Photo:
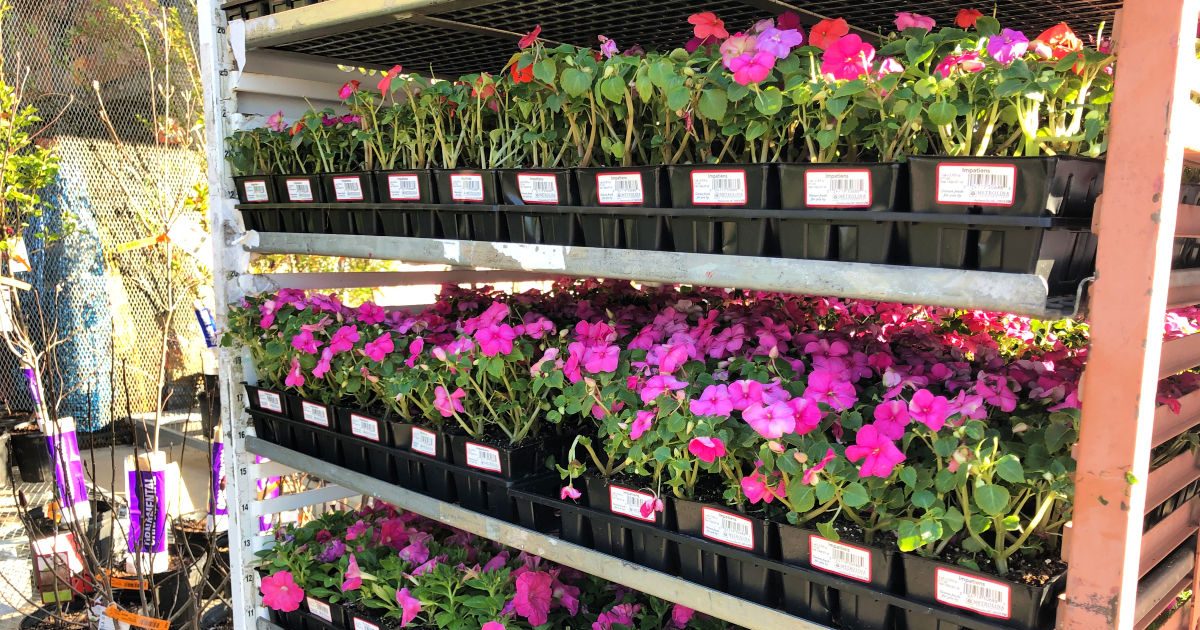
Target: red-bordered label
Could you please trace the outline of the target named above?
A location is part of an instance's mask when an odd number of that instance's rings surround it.
[[[306,203],[315,201],[312,189],[311,181],[306,178],[289,178],[285,180],[285,186],[289,201],[295,203]]]
[[[976,206],[1006,207],[1014,205],[1017,182],[1017,169],[1015,165],[952,162],[954,163],[939,163],[936,169],[935,198],[939,204]]]
[[[326,603],[311,597],[307,597],[306,602],[309,612],[313,615],[331,623],[333,622],[331,607]]]
[[[465,446],[466,462],[467,466],[491,472],[502,473],[502,466],[500,456],[498,449],[471,442],[467,442]]]
[[[595,173],[596,181],[597,203],[601,205],[631,205],[635,206],[644,204],[644,183],[640,172],[614,172],[612,173]]]
[[[352,617],[352,630],[380,630],[380,626],[368,621],[362,619],[356,616]]]
[[[410,446],[410,450],[432,457],[437,457],[437,443],[436,434],[430,431],[415,427],[413,427]]]
[[[277,393],[267,391],[259,389],[257,392],[258,403],[260,408],[277,413],[283,413],[283,408],[281,396]]]
[[[868,549],[840,542],[835,542],[819,536],[811,535],[809,539],[810,545],[810,565],[820,570],[866,583],[871,582],[871,555]]]
[[[642,515],[641,508],[647,502],[652,502],[656,499],[653,494],[638,492],[621,486],[609,485],[610,501],[610,512],[645,522],[655,522],[657,515],[653,511],[648,517]]]
[[[518,182],[518,191],[523,202],[530,204],[555,205],[560,202],[556,176],[547,174],[527,173],[518,173],[516,177]]]
[[[946,568],[938,567],[935,571],[935,599],[941,603],[971,611],[986,616],[1006,620],[1011,618],[1011,587],[1003,583],[978,577]]]
[[[266,180],[245,180],[242,182],[246,203],[264,203],[270,201]]]
[[[704,170],[691,172],[691,196],[693,205],[745,205],[748,201],[747,178],[745,170]]]
[[[361,176],[343,176],[341,177],[333,177],[332,180],[334,187],[335,199],[338,201],[361,201],[364,199]]]
[[[379,420],[356,414],[351,414],[349,418],[350,420],[350,431],[352,435],[374,442],[381,442]]]
[[[302,401],[302,413],[304,420],[312,424],[327,427],[329,426],[328,407],[307,401]]]
[[[854,207],[870,207],[872,203],[872,177],[869,169],[820,169],[805,171],[805,205],[809,207],[849,208]]]
[[[732,546],[744,549],[754,549],[754,534],[752,521],[748,518],[710,507],[702,507],[702,535],[706,538]]]
[[[393,201],[413,201],[420,200],[421,195],[420,188],[420,180],[418,176],[414,174],[391,174],[387,176],[389,195],[389,199]]]
[[[479,174],[450,174],[449,176],[451,187],[451,199],[455,201],[469,201],[480,202],[484,200],[484,187],[483,176]]]

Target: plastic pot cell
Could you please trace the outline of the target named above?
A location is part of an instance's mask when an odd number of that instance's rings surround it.
[[[495,170],[436,170],[434,174],[439,202],[444,205],[436,212],[444,235],[448,239],[500,242],[506,240],[506,226],[499,212],[495,207],[498,198]],[[476,209],[472,205],[481,206]]]
[[[517,207],[507,208],[504,212],[510,238],[513,242],[537,244],[573,245],[578,239],[578,224],[574,211],[558,209],[563,206],[574,206],[578,204],[578,197],[570,171],[566,169],[502,169],[498,171],[502,203],[512,206],[555,206],[545,211],[525,211]]]
[[[621,248],[655,251],[666,251],[670,246],[665,214],[646,209],[670,207],[670,186],[664,168],[659,166],[640,167],[600,167],[575,169],[575,178],[582,206],[609,208],[609,213],[580,212],[585,244],[590,247]],[[629,214],[617,212],[623,208],[628,208]]]
[[[292,394],[288,394],[290,415],[293,425],[295,448],[306,454],[337,465],[341,464],[340,449],[340,440],[336,430],[336,413],[331,405],[303,399]]]
[[[627,527],[625,523],[630,520],[660,528],[666,527],[669,521],[666,511],[656,511],[647,516],[643,516],[641,510],[643,504],[654,501],[655,497],[644,490],[628,487],[597,476],[584,477],[587,505],[596,510],[607,513],[608,518],[589,516],[593,548],[598,551],[660,571],[672,573],[676,570],[676,548],[674,543],[666,538],[640,528]]]
[[[451,461],[458,467],[466,470],[454,476],[458,500],[464,507],[505,520],[514,521],[517,516],[513,502],[508,493],[509,482],[527,480],[546,473],[545,461],[547,456],[557,444],[541,442],[515,447],[488,444],[464,435],[450,435]]]
[[[338,431],[344,438],[342,442],[342,459],[344,467],[389,483],[397,483],[396,464],[390,445],[389,431],[393,423],[362,411],[337,408]]]
[[[10,434],[9,445],[10,459],[17,467],[21,480],[27,483],[40,483],[53,479],[53,469],[47,445],[46,435],[40,430],[14,432]]]
[[[277,191],[277,199],[284,203],[319,203],[324,201],[324,190],[322,186],[320,175],[304,175],[298,174],[276,176],[275,180]]]
[[[259,387],[244,383],[251,409],[270,413],[282,416],[288,416],[288,399],[286,394],[278,391]]]
[[[347,172],[343,173],[324,174],[320,175],[325,201],[329,203],[351,203],[372,202],[376,200],[376,192],[371,173],[365,172]]]
[[[676,208],[704,208],[711,213],[676,213],[668,218],[675,250],[679,252],[760,256],[773,254],[767,244],[772,241],[772,220],[747,216],[737,210],[758,210],[776,207],[779,202],[774,170],[770,164],[752,165],[704,166],[688,165],[667,167],[671,185],[672,205]]]
[[[810,530],[778,523],[782,561],[794,566],[821,571],[842,578],[860,582],[886,592],[897,592],[900,585],[900,561],[892,551],[844,541],[829,540]],[[783,601],[787,611],[824,623],[829,623],[836,614],[840,627],[850,630],[891,630],[897,614],[894,608],[880,600],[816,584],[798,574],[788,574],[783,577]]]
[[[816,164],[779,164],[781,208],[785,210],[813,211],[854,210],[857,216],[864,212],[891,212],[907,209],[907,193],[905,172],[899,164]],[[834,221],[814,221],[797,212],[796,217],[782,216],[777,223],[780,255],[787,258],[873,263],[899,262],[898,231],[904,231],[908,225],[889,222],[856,220],[850,218]]]
[[[265,175],[255,175],[251,176],[239,176],[233,178],[240,203],[246,204],[261,203],[274,203],[278,201],[273,176]]]
[[[437,197],[440,204],[496,204],[498,200],[495,171],[491,169],[456,169],[452,170],[434,170]]]
[[[397,456],[396,466],[398,483],[403,486],[448,502],[456,502],[457,493],[453,474],[447,466],[435,465],[429,462],[449,462],[451,448],[449,436],[442,432],[428,427],[417,426],[409,423],[398,422],[392,424],[389,431],[390,443],[393,449],[409,456]]]
[[[1055,576],[1043,585],[1036,586],[1008,581],[995,576],[911,554],[901,554],[907,597],[927,604],[953,608],[977,618],[1021,630],[1039,630],[1053,627],[1059,594],[1063,592],[1066,583],[1065,572]],[[963,626],[922,615],[906,614],[908,630],[960,630]]]
[[[912,157],[908,163],[911,181],[910,195],[912,211],[957,214],[992,214],[1012,216],[1049,216],[1089,218],[1103,186],[1104,160],[1067,156],[1019,158],[978,158]]]
[[[377,200],[391,204],[436,204],[436,191],[430,170],[410,170],[379,171],[374,174]],[[379,209],[378,216],[382,236],[411,236],[425,238],[433,238],[437,236],[435,227],[436,217],[432,211],[425,209],[407,209],[395,206]]]
[[[677,532],[769,558],[778,554],[778,540],[773,524],[765,520],[737,513],[730,507],[674,498]],[[765,604],[773,602],[775,591],[774,572],[764,565],[727,556],[700,546],[679,542],[680,573],[685,579],[753,601]]]

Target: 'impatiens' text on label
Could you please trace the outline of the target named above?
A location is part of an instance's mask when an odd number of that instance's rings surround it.
[[[333,177],[335,197],[337,201],[360,201],[364,199],[361,178],[358,176],[351,176],[347,177]]]
[[[395,201],[411,201],[420,199],[420,187],[418,175],[408,174],[392,174],[387,176],[389,192],[389,199]]]
[[[872,204],[871,189],[871,175],[869,170],[822,170],[805,172],[805,187],[806,205],[813,207],[835,207],[839,208],[856,207],[868,207]]]
[[[1015,165],[977,165],[944,163],[937,166],[936,203],[957,205],[1012,206],[1015,200],[1017,173]]]
[[[283,413],[282,401],[279,394],[262,390],[258,390],[257,394],[260,408],[277,413]]]
[[[483,179],[481,175],[473,174],[465,175],[450,175],[451,189],[451,199],[457,201],[484,201]]]
[[[246,202],[265,202],[269,201],[268,189],[265,180],[248,180],[243,182],[243,186],[245,193]]]
[[[813,535],[810,539],[810,563],[815,568],[864,582],[870,582],[871,578],[870,552],[864,549],[833,541]]]
[[[750,519],[719,510],[706,507],[702,507],[702,532],[705,537],[737,547],[751,550],[754,546],[754,535]]]
[[[380,442],[379,421],[356,414],[350,414],[351,425],[350,430],[353,435],[375,442]]]
[[[653,502],[656,498],[648,493],[638,492],[618,486],[609,486],[610,498],[610,508],[611,512],[646,522],[655,522],[657,514],[653,511],[647,516],[642,516],[642,507],[648,502]]]
[[[692,173],[692,203],[696,205],[739,205],[747,203],[747,191],[746,172],[740,171],[705,171]]]
[[[329,426],[328,410],[325,406],[303,400],[302,405],[303,416],[306,421],[316,425],[327,427]]]
[[[312,202],[314,198],[310,181],[307,179],[286,179],[286,185],[289,201],[294,202]]]
[[[936,571],[936,583],[935,598],[938,602],[976,612],[988,616],[1004,619],[1009,619],[1011,615],[1011,589],[1008,585],[939,567]]]
[[[611,173],[611,174],[596,174],[596,184],[598,203],[602,205],[632,205],[644,203],[644,196],[641,173]]]
[[[467,465],[471,467],[494,472],[502,472],[502,467],[499,452],[497,449],[470,442],[465,444]]]
[[[414,427],[412,430],[411,447],[412,451],[433,457],[437,457],[437,443],[435,433],[426,430]]]
[[[517,175],[519,193],[524,203],[545,204],[559,204],[559,197],[556,177],[552,175],[522,174]]]

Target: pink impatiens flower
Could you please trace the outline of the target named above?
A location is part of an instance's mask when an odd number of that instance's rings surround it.
[[[578,500],[581,496],[581,492],[572,486],[566,486],[560,489],[560,500],[566,500],[569,498],[573,500]]]
[[[305,384],[305,378],[301,370],[300,364],[297,358],[293,357],[290,364],[290,369],[285,379],[285,386],[296,388],[301,387]]]
[[[728,64],[728,69],[733,72],[734,81],[742,86],[757,84],[765,80],[770,74],[777,60],[776,56],[772,53],[764,51],[752,53],[746,53],[732,59]]]
[[[653,514],[657,512],[663,512],[665,508],[664,502],[656,497],[646,501],[640,506],[639,511],[642,517],[648,519]]]
[[[390,334],[385,332],[376,339],[366,344],[363,351],[365,355],[371,360],[378,363],[383,361],[387,355],[394,351],[394,343]]]
[[[803,435],[807,434],[816,429],[822,420],[823,414],[817,403],[802,397],[798,397],[787,401],[788,405],[794,414],[795,422],[794,432]]]
[[[815,479],[815,475],[823,470],[836,456],[835,451],[830,447],[820,461],[805,471],[802,478],[803,485],[811,485]]]
[[[642,410],[637,412],[636,417],[630,428],[630,439],[637,440],[650,428],[655,417],[655,413],[650,411]]]
[[[757,466],[753,473],[742,478],[740,485],[743,493],[752,505],[760,502],[771,503],[775,498],[773,489],[768,485],[769,479],[758,471]],[[756,463],[761,465],[761,462]]]
[[[897,30],[902,31],[911,28],[915,28],[931,30],[936,26],[936,22],[930,17],[915,13],[907,12],[897,12],[895,22]]]
[[[342,85],[338,94],[340,99],[345,100],[351,97],[359,89],[360,82],[356,80],[352,80]]]
[[[386,310],[372,302],[365,302],[358,307],[356,314],[357,318],[360,323],[371,325],[383,322],[386,317]]]
[[[610,59],[617,54],[618,46],[615,41],[601,34],[598,38],[601,43],[600,50],[601,55],[608,59]]]
[[[344,574],[344,580],[341,586],[342,593],[361,588],[362,584],[361,572],[354,554],[350,554],[347,568]]]
[[[464,413],[465,411],[461,401],[466,395],[465,391],[459,388],[451,395],[444,386],[439,385],[435,389],[435,398],[434,407],[442,416],[448,418],[454,416],[455,412]]]
[[[482,328],[476,332],[474,338],[479,344],[481,353],[485,356],[507,355],[512,352],[514,340],[517,336],[515,331],[509,324],[500,324]]]
[[[311,330],[305,328],[292,338],[292,346],[298,350],[307,354],[316,354],[321,344],[314,338]]]
[[[951,54],[944,58],[935,68],[935,72],[943,78],[948,78],[953,74],[955,69],[960,69],[969,73],[976,73],[981,72],[985,67],[985,63],[980,59],[978,51],[964,51],[958,54]]]
[[[615,345],[599,348],[590,348],[584,352],[583,365],[584,369],[591,373],[596,374],[614,372],[618,367],[620,348]]]
[[[726,447],[722,440],[712,437],[698,437],[692,439],[689,443],[688,449],[691,454],[700,460],[707,463],[713,463],[717,459],[726,455]]]
[[[989,38],[987,48],[988,55],[1002,65],[1008,66],[1027,52],[1029,44],[1029,40],[1021,31],[1005,28],[1000,33]]]
[[[846,452],[847,459],[853,462],[863,460],[859,470],[860,478],[872,477],[889,478],[896,465],[905,460],[905,455],[899,450],[893,442],[881,434],[874,425],[865,425],[856,433],[856,445],[847,447]]]
[[[733,410],[743,411],[753,405],[759,404],[763,404],[764,390],[762,383],[751,380],[735,381],[728,386],[728,397],[731,403]]]
[[[313,370],[313,376],[317,378],[322,378],[331,368],[331,364],[333,353],[330,347],[327,347],[322,350],[321,356]]]
[[[913,419],[924,424],[935,432],[941,429],[949,415],[950,411],[949,401],[944,396],[936,396],[926,389],[922,389],[914,393],[909,403],[909,412]]]
[[[730,398],[728,386],[723,384],[708,385],[701,395],[700,399],[689,401],[689,409],[694,415],[703,416],[715,416],[728,417],[733,409],[733,403]]]
[[[722,57],[723,65],[729,70],[733,71],[732,62],[733,60],[743,55],[752,55],[756,50],[756,46],[757,40],[755,36],[739,32],[721,43],[719,50]]]
[[[835,80],[854,80],[865,75],[870,71],[875,54],[875,50],[873,46],[863,41],[858,35],[850,34],[842,37],[828,46],[823,54],[821,69],[822,74],[830,76]]]
[[[296,583],[291,572],[287,571],[280,571],[269,576],[262,578],[260,587],[263,597],[263,604],[272,610],[283,612],[292,612],[298,610],[300,603],[305,597],[304,592]]]
[[[681,389],[687,386],[687,383],[674,378],[675,377],[665,374],[658,374],[649,378],[642,390],[640,395],[642,402],[647,404],[655,400],[664,393]]]
[[[350,325],[346,325],[338,329],[333,335],[329,343],[328,349],[335,355],[339,353],[351,350],[360,338],[359,332],[356,326]]]
[[[827,405],[831,408],[839,411],[850,408],[858,399],[853,385],[847,381],[842,379],[838,375],[824,371],[814,371],[809,378],[804,397]]]
[[[481,630],[506,630],[504,625],[498,621],[487,621],[481,628]]]
[[[521,574],[516,580],[516,591],[514,599],[514,608],[517,614],[523,617],[534,627],[547,623],[549,610],[553,599],[552,586],[554,579],[549,573],[538,571],[532,571]]]
[[[279,133],[283,132],[288,127],[284,119],[284,112],[280,110],[266,118],[266,127],[270,130]]]
[[[795,415],[791,407],[785,402],[778,402],[770,405],[755,405],[748,408],[743,412],[743,419],[758,433],[766,439],[773,440],[793,432],[795,428]]]
[[[413,597],[407,588],[403,588],[396,592],[396,600],[402,611],[402,615],[400,627],[406,627],[420,614],[421,608],[421,602],[417,598]]]

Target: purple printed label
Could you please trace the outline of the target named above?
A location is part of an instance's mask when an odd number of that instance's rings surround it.
[[[224,472],[224,442],[213,442],[212,447],[212,464],[210,498],[210,511],[212,515],[217,516],[227,515],[226,479]]]
[[[256,483],[261,500],[275,498],[281,496],[281,486],[280,477],[275,476],[264,479],[259,479]],[[260,533],[269,531],[273,528],[273,524],[269,516],[259,516]]]
[[[79,451],[76,433],[73,429],[56,435],[47,435],[47,441],[50,458],[54,465],[56,487],[65,507],[88,502],[88,493],[82,460]]]
[[[130,527],[128,541],[128,550],[132,553],[164,553],[167,547],[166,524],[167,515],[166,504],[166,471],[148,471],[130,470],[128,479]]]

